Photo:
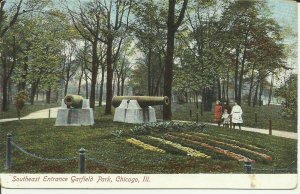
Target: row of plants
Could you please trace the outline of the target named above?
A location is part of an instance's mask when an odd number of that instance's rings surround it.
[[[135,146],[143,148],[144,150],[148,150],[162,153],[166,153],[166,151],[159,148],[151,145],[149,144],[147,144],[134,138],[129,138],[131,139],[127,139],[126,141],[131,144]]]
[[[201,152],[196,150],[189,147],[182,146],[181,144],[172,142],[172,141],[165,140],[160,138],[149,136],[149,138],[155,140],[159,141],[164,144],[169,145],[186,152],[188,156],[198,157],[203,158],[209,158],[211,157]]]
[[[232,137],[232,136],[227,134],[223,134],[219,133],[218,136],[220,136],[224,138],[232,139],[236,141],[240,141],[241,140],[239,139],[243,137],[239,135],[240,137]],[[265,148],[264,144],[261,142],[257,141],[256,143],[255,141],[255,147],[261,150],[268,152],[270,152],[270,150]],[[243,138],[243,141],[242,141],[244,145],[251,145],[253,143],[253,139],[251,139]],[[211,135],[215,135],[213,134],[211,133]]]
[[[245,156],[253,157],[257,157],[257,156],[263,159],[263,160],[272,161],[272,157],[263,153],[251,150],[252,149],[249,149],[235,145],[236,144],[231,144],[213,139],[200,137],[196,134],[191,135],[189,134],[180,133],[178,136],[189,139],[194,141],[206,143],[212,145],[216,147],[216,146],[223,149],[227,149],[236,152],[238,152],[244,155]]]
[[[197,145],[198,146],[204,147],[211,150],[216,152],[220,154],[223,154],[227,156],[237,160],[241,162],[255,162],[255,160],[249,158],[243,155],[235,153],[231,151],[217,147],[209,145],[209,144],[196,141],[181,137],[177,135],[171,134],[166,134],[164,137],[169,140],[174,141],[178,141],[185,142]]]
[[[147,136],[147,137],[139,137],[137,140],[136,138],[132,138],[125,140],[128,142],[134,145],[142,148],[146,150],[155,151],[157,152],[166,153],[166,152],[175,154],[191,156],[191,157],[204,158],[209,158],[211,157],[201,152],[196,150],[189,147],[182,146],[181,144],[176,143],[159,138],[151,136]],[[140,141],[139,138],[141,139]]]
[[[135,127],[131,129],[131,132],[136,135],[148,135],[152,133],[174,131],[180,132],[183,131],[206,131],[208,130],[205,124],[201,123],[193,122],[170,121],[165,121],[167,122],[158,122],[148,123],[140,125],[136,125]]]
[[[163,143],[163,142],[153,139],[148,138],[148,136],[139,136],[135,137],[135,138],[147,144],[149,144],[164,150],[169,153],[179,155],[186,156],[187,154],[186,152],[180,149],[170,145],[166,144]]]
[[[202,133],[188,132],[188,134],[204,137],[207,137],[211,139],[217,140],[221,140],[228,143],[232,143],[241,147],[244,147],[248,149],[253,149],[257,151],[266,151],[266,152],[270,151],[264,148],[258,147],[254,145],[250,144],[247,144],[240,141],[236,140],[231,137],[229,138],[228,136],[224,137],[223,136],[225,135],[221,134],[218,134],[210,135],[206,133]]]

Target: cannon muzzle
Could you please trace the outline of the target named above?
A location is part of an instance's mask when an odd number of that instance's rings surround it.
[[[167,96],[163,97],[151,96],[114,96],[112,100],[112,106],[116,108],[117,107],[121,104],[122,100],[137,100],[138,104],[143,108],[150,106],[159,105],[167,105],[169,104],[169,100]]]
[[[72,108],[70,107],[77,108],[82,108],[83,98],[84,97],[77,95],[73,95],[69,94],[65,96],[64,101],[64,102],[67,106],[67,108]]]

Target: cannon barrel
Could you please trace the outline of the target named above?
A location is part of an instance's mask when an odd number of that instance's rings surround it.
[[[67,106],[67,108],[72,108],[70,107],[77,108],[82,108],[83,98],[82,96],[69,94],[65,96],[64,101],[64,102]]]
[[[122,100],[137,100],[138,103],[142,108],[150,106],[159,105],[167,105],[169,104],[169,100],[167,96],[163,97],[151,96],[115,96],[114,98],[113,96],[112,103],[113,107],[117,107],[121,104]]]

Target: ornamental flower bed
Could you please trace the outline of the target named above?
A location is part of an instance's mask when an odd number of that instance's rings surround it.
[[[219,137],[224,135],[222,134],[217,134],[220,136],[215,136],[215,135],[213,136],[208,134],[202,133],[190,132],[186,134],[190,134],[194,136],[207,137],[211,139],[217,140],[221,140],[226,142],[229,143],[233,143],[241,147],[241,146],[246,148],[249,149],[253,149],[259,151],[267,151],[265,152],[269,151],[263,148],[258,147],[254,145],[242,143],[242,142],[236,140],[223,137]]]
[[[149,144],[151,145],[159,148],[166,151],[168,153],[180,155],[185,156],[187,155],[185,151],[182,150],[172,146],[164,143],[158,140],[151,138],[151,139],[147,136],[137,136],[139,137],[134,137],[137,139],[147,144]]]
[[[153,151],[162,153],[166,153],[166,151],[151,145],[145,143],[134,138],[129,138],[131,139],[127,139],[126,141],[131,144],[135,146],[143,148],[143,149]]]
[[[272,159],[272,157],[268,155],[258,152],[242,147],[236,145],[223,142],[211,139],[205,139],[201,137],[197,136],[195,136],[187,134],[181,133],[180,135],[188,139],[196,141],[204,141],[209,143],[210,142],[214,143],[218,145],[224,145],[231,148],[235,148],[235,149],[251,153],[252,154],[257,155],[261,157],[266,160],[271,161]]]
[[[165,144],[170,145],[181,150],[186,152],[189,156],[205,158],[209,158],[211,157],[203,153],[193,149],[189,147],[182,146],[181,144],[175,143],[170,141],[155,137],[149,136],[150,140],[151,139],[157,140]]]
[[[240,154],[235,153],[228,150],[227,150],[217,147],[212,146],[208,144],[195,141],[180,137],[175,136],[170,134],[166,134],[165,137],[172,140],[176,140],[180,139],[185,141],[191,143],[202,146],[203,147],[210,149],[214,151],[228,156],[242,162],[255,162],[255,160],[253,160]]]

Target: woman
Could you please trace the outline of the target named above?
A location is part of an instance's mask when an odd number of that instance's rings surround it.
[[[242,116],[243,112],[241,108],[237,103],[238,102],[235,102],[233,107],[232,108],[231,112],[233,127],[235,130],[235,125],[238,125],[240,130],[241,130],[241,125],[243,122]]]
[[[218,125],[219,126],[221,125],[222,111],[222,104],[221,106],[220,101],[216,101],[216,103],[214,113],[214,118]]]

